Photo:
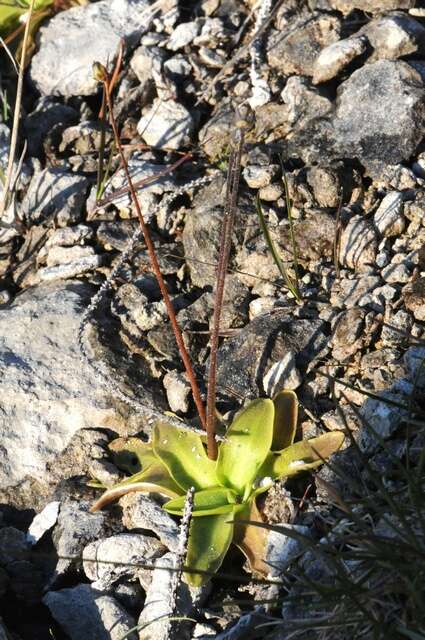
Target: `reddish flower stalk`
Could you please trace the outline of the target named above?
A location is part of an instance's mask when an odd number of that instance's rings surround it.
[[[101,81],[104,85],[110,120],[114,135],[116,145],[121,158],[122,164],[128,183],[129,191],[137,213],[147,249],[152,269],[156,277],[167,311],[178,347],[191,387],[194,400],[202,425],[206,430],[206,414],[199,387],[196,380],[191,361],[184,342],[183,338],[169,294],[166,285],[164,281],[151,237],[143,216],[134,186],[128,168],[128,166],[121,143],[117,126],[113,113],[113,108],[111,96],[111,80],[105,68],[98,63],[95,63],[94,68],[95,77]],[[209,451],[208,455],[211,456]]]
[[[214,304],[213,323],[210,344],[210,358],[208,380],[207,403],[207,422],[208,454],[210,458],[216,459],[218,454],[217,444],[215,438],[215,410],[217,366],[217,357],[219,341],[220,323],[221,312],[223,304],[225,282],[231,247],[232,233],[237,203],[241,166],[241,158],[244,141],[244,130],[249,124],[243,119],[239,119],[236,142],[231,152],[227,177],[225,207],[220,237],[220,244]]]

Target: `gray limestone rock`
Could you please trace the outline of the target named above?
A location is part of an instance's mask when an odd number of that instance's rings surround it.
[[[290,24],[289,33],[274,32],[268,41],[267,55],[270,66],[277,69],[285,75],[290,75],[294,74],[310,76],[314,74],[314,63],[317,56],[323,48],[339,39],[340,23],[337,17],[327,14],[317,14],[306,18],[300,18],[298,24]]]
[[[75,125],[78,121],[78,112],[70,106],[61,104],[51,97],[41,97],[37,103],[36,108],[24,119],[24,126],[28,142],[28,156],[41,156],[43,152],[43,142],[48,133],[55,127],[56,130]]]
[[[191,389],[187,379],[185,375],[177,371],[171,371],[166,374],[163,379],[164,388],[166,388],[167,398],[171,411],[178,412],[187,413],[189,406],[190,393]]]
[[[405,219],[403,213],[403,194],[397,191],[392,191],[386,194],[378,208],[374,214],[374,223],[380,233],[385,237],[398,236],[404,231],[405,225]]]
[[[357,306],[361,300],[368,294],[374,291],[382,282],[379,276],[366,274],[352,279],[345,278],[335,280],[331,290],[331,303],[334,307],[341,308],[345,308],[349,309]]]
[[[51,581],[51,585],[60,577],[67,573],[72,568],[81,568],[81,557],[84,547],[90,542],[105,534],[106,528],[107,514],[103,512],[93,513],[89,513],[90,503],[84,501],[68,500],[61,504],[58,519],[52,535],[54,545],[58,556],[58,560],[54,574]]]
[[[75,245],[71,247],[67,247],[55,245],[49,249],[46,258],[46,265],[50,267],[67,264],[78,261],[85,258],[94,256],[95,254],[93,247]]]
[[[137,189],[141,210],[147,224],[151,220],[160,195],[172,191],[175,187],[175,182],[171,175],[163,175],[159,177],[154,177],[159,173],[163,172],[165,168],[164,165],[155,164],[135,155],[129,160],[128,165],[129,172],[134,185]],[[127,179],[124,170],[120,169],[111,178],[104,193],[104,198],[110,198],[114,205],[121,213],[122,217],[126,218],[137,217],[137,213],[128,190]],[[115,226],[119,223],[111,223]],[[128,221],[123,221],[124,224]]]
[[[333,328],[332,345],[333,349],[332,353],[334,358],[338,362],[344,361],[354,355],[362,347],[362,335],[364,324],[365,311],[354,307],[344,312],[339,315]]]
[[[425,321],[425,277],[420,277],[413,282],[405,287],[403,291],[403,295],[406,308],[407,309],[412,312],[416,320]]]
[[[379,173],[388,164],[394,164],[410,157],[414,152],[421,138],[425,120],[425,90],[424,83],[419,73],[406,63],[399,61],[381,60],[356,70],[338,89],[336,116],[333,124],[337,141],[338,153],[357,158],[363,163],[371,174]]]
[[[69,262],[65,262],[60,264],[39,269],[35,277],[31,279],[31,284],[45,283],[57,280],[71,279],[91,271],[93,271],[103,264],[102,256],[95,255],[83,255],[76,259]],[[86,249],[90,249],[88,246]]]
[[[98,93],[99,83],[94,79],[92,67],[95,60],[112,69],[121,38],[127,46],[137,42],[149,22],[150,13],[149,9],[150,3],[146,0],[102,0],[101,2],[79,6],[59,13],[40,29],[40,39],[37,53],[33,56],[30,68],[30,77],[42,95],[70,96],[91,95]]]
[[[179,543],[179,527],[172,517],[154,501],[147,496],[137,492],[127,494],[120,499],[120,504],[123,509],[123,523],[126,528],[130,530],[137,529],[145,529],[154,532],[165,546],[171,551],[177,552]]]
[[[165,548],[157,538],[137,533],[124,533],[92,542],[83,549],[83,566],[85,574],[93,583],[93,588],[103,591],[109,590],[112,585],[123,577],[134,577],[147,565],[152,566],[156,558],[163,555]]]
[[[172,553],[168,553],[156,561],[157,568],[152,572],[152,581],[147,591],[144,607],[138,620],[139,628],[139,640],[170,640],[170,624],[168,618],[172,613],[172,607],[170,599],[174,572],[167,570],[175,567],[176,556]],[[179,606],[179,616],[189,616],[193,610],[194,604],[192,593],[184,582],[180,581],[178,590]],[[173,621],[172,626],[179,640],[188,640],[190,635],[187,621]]]
[[[425,46],[425,29],[420,22],[405,13],[399,12],[396,12],[378,17],[370,21],[361,31],[367,38],[375,51],[371,59],[395,59],[400,57],[424,52]]]
[[[294,353],[297,368],[302,376],[305,373],[312,361],[322,353],[327,343],[327,338],[324,333],[324,324],[319,320],[294,319],[286,309],[277,309],[269,313],[255,318],[234,337],[227,340],[219,350],[218,364],[218,384],[235,393],[239,396],[247,397],[257,397],[262,390],[264,376],[272,364],[283,359],[288,352]]]
[[[54,501],[47,504],[43,510],[35,516],[27,532],[27,541],[31,546],[36,544],[43,536],[43,535],[55,525],[57,521],[60,509],[60,501]]]
[[[377,241],[374,229],[362,216],[353,216],[348,223],[341,235],[339,260],[342,265],[347,266],[358,271],[367,270],[374,265],[377,251]]]
[[[360,410],[361,416],[364,422],[359,441],[359,446],[364,450],[370,452],[374,451],[379,448],[379,443],[374,434],[375,433],[381,438],[386,439],[390,438],[400,426],[403,419],[408,417],[407,397],[396,390],[391,388],[379,393],[380,399],[368,398]],[[407,408],[397,407],[397,403]]]
[[[36,224],[52,218],[57,222],[58,226],[63,227],[79,222],[84,204],[89,183],[87,178],[73,174],[61,168],[47,168],[34,174],[28,190],[22,203],[22,216],[31,224]]]
[[[165,101],[159,100],[155,101],[150,110],[142,117],[137,126],[138,131],[146,143],[154,147],[164,148],[179,149],[185,146],[190,142],[194,127],[194,120],[190,112],[181,104],[173,100],[169,99]]]
[[[64,630],[71,640],[121,640],[125,637],[129,640],[137,640],[137,632],[130,630],[136,625],[135,621],[118,602],[115,598],[97,591],[87,584],[81,584],[76,587],[57,591],[49,591],[43,599],[44,604],[48,607],[53,617]]]
[[[191,43],[194,39],[199,33],[201,26],[199,22],[195,21],[185,22],[178,25],[173,31],[168,41],[167,45],[167,49],[172,51],[176,51],[182,48]]]
[[[350,62],[364,53],[367,48],[367,39],[363,36],[357,37],[353,37],[341,40],[329,45],[322,50],[315,61],[314,65],[313,84],[318,84],[330,80],[338,75]]]
[[[119,424],[121,420],[106,398],[104,389],[94,383],[93,374],[89,366],[82,362],[76,338],[81,315],[93,293],[93,289],[81,283],[71,282],[67,284],[44,285],[24,292],[7,308],[0,310],[0,430],[2,442],[0,473],[0,487],[17,485],[28,474],[36,478],[43,476],[48,461],[55,457],[67,446],[73,434],[81,428]]]
[[[358,9],[373,13],[378,13],[398,9],[409,9],[415,5],[415,0],[329,0],[330,7],[347,14],[356,9]]]

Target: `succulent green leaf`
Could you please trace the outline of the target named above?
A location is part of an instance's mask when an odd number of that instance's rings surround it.
[[[126,494],[138,491],[145,493],[151,493],[156,492],[167,496],[173,498],[180,496],[182,492],[181,488],[176,484],[170,475],[167,468],[157,459],[154,464],[150,465],[148,468],[129,477],[118,483],[113,487],[104,492],[91,508],[90,511],[95,512]]]
[[[227,431],[224,442],[220,445],[217,463],[217,474],[220,484],[231,488],[241,496],[250,490],[252,484],[271,447],[273,434],[274,404],[270,399],[259,399],[253,401],[241,412],[237,416]]]
[[[118,438],[114,440],[109,444],[109,448],[112,452],[114,462],[117,466],[133,475],[148,468],[152,464],[156,463],[158,460],[153,451],[151,443],[142,442],[139,438],[133,437],[127,438]]]
[[[194,493],[194,504],[192,514],[194,516],[204,516],[228,513],[232,512],[233,508],[236,503],[237,496],[232,490],[221,487],[216,487],[196,492]],[[186,495],[171,500],[162,506],[170,514],[182,516],[186,499]]]
[[[319,466],[342,446],[345,437],[343,432],[339,431],[332,431],[312,439],[298,442],[280,452],[276,453],[272,452],[268,455],[266,460],[259,472],[259,476],[276,478],[289,477],[298,473],[309,469],[313,469]]]
[[[216,572],[221,565],[232,540],[234,527],[233,522],[233,513],[214,515],[192,519],[189,532],[188,550],[186,560],[186,566],[193,570]],[[197,587],[201,586],[210,580],[211,576],[200,573],[185,573],[185,580],[191,585]]]
[[[298,417],[298,400],[294,391],[290,390],[283,390],[276,395],[273,399],[275,409],[274,428],[273,432],[272,451],[280,451],[288,447],[293,444],[296,432]]]
[[[195,433],[178,429],[164,422],[157,422],[154,428],[152,445],[155,455],[162,461],[177,484],[185,491],[193,486],[196,491],[217,486],[218,482],[215,469],[216,463],[208,458],[200,436]]]

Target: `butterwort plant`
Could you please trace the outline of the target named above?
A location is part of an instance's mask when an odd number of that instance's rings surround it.
[[[215,461],[207,456],[205,437],[160,421],[155,424],[151,443],[145,443],[136,438],[117,439],[109,445],[115,453],[117,463],[133,472],[131,476],[106,491],[92,507],[93,512],[119,497],[132,491],[155,492],[170,498],[162,507],[169,513],[176,516],[182,516],[187,492],[192,486],[195,490],[186,561],[186,581],[193,586],[201,586],[219,569],[231,543],[237,545],[247,558],[252,570],[266,576],[268,569],[265,559],[267,537],[265,529],[248,523],[263,522],[256,504],[256,497],[269,489],[275,480],[290,477],[302,471],[316,468],[341,447],[345,435],[340,431],[329,432],[314,438],[294,443],[297,423],[298,401],[295,392],[283,390],[273,399],[256,399],[238,413],[228,429],[222,442],[218,444],[218,455]]]

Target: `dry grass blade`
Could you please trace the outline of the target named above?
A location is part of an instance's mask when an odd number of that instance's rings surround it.
[[[297,301],[297,302],[301,302],[301,296],[297,284],[293,281],[280,257],[279,253],[271,237],[262,208],[259,196],[256,197],[256,206],[261,230],[274,261],[288,289]]]
[[[3,198],[0,205],[0,221],[10,201],[10,189],[13,178],[13,172],[17,145],[20,117],[23,88],[24,73],[26,64],[27,50],[27,45],[29,37],[31,24],[31,20],[35,4],[35,0],[31,0],[26,18],[25,30],[23,38],[21,55],[19,68],[15,104],[11,138],[6,176],[3,191]]]

